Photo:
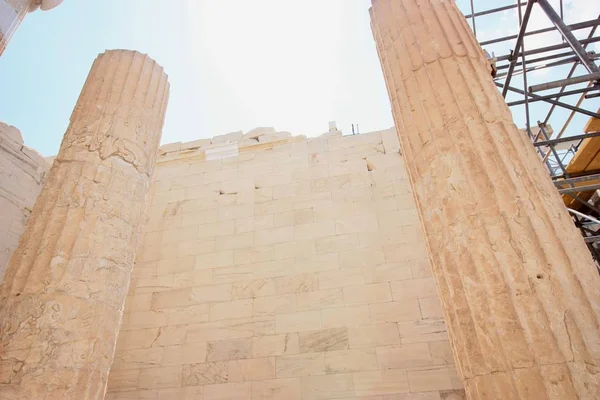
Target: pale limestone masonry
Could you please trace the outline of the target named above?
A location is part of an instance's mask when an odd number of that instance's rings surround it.
[[[21,134],[18,129],[0,122],[0,285],[3,280],[5,271],[10,257],[16,249],[36,200],[43,186],[45,175],[50,165],[39,153],[24,145]]]
[[[395,129],[344,137],[337,130],[312,140],[262,127],[245,134],[237,133],[202,141],[161,146],[142,243],[137,255],[114,362],[109,377],[107,400],[141,399],[156,400],[301,400],[331,399],[362,400],[464,400],[464,393],[454,365],[440,305],[427,260],[427,254]]]
[[[147,56],[134,51],[114,50],[102,54],[96,59],[71,117],[71,121],[44,187],[36,203],[21,242],[10,261],[0,295],[0,400],[99,400],[104,398],[108,374],[112,361],[135,254],[144,219],[146,203],[159,144],[169,91],[169,84],[163,69]]]
[[[423,225],[435,276],[460,373],[470,399],[520,399],[545,400],[600,399],[600,278],[588,251],[527,137],[516,128],[504,100],[493,83],[482,51],[454,0],[372,0],[372,25],[402,147]]]

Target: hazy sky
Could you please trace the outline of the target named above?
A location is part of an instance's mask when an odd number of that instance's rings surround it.
[[[336,120],[340,129],[351,133],[351,124],[359,124],[362,133],[393,126],[389,103],[369,24],[369,0],[67,0],[53,11],[28,14],[0,61],[0,119],[21,129],[26,143],[46,155],[55,154],[68,124],[69,117],[94,58],[106,49],[120,48],[133,49],[147,53],[164,67],[170,77],[171,95],[162,142],[188,141],[261,126],[271,126],[297,134],[315,136],[327,131],[327,121]],[[479,38],[516,33],[514,10],[492,18],[483,19],[478,29]],[[598,15],[600,2],[584,0],[565,0],[567,18],[575,20],[590,19]],[[476,7],[482,9],[514,3],[510,0],[475,0]],[[535,29],[549,23],[538,12],[531,21]],[[560,42],[560,38],[551,35],[536,40],[541,44]],[[501,55],[512,47],[509,43],[490,49]],[[519,126],[524,125],[523,113],[513,110]],[[459,7],[468,12],[468,0],[460,0]],[[514,80],[515,87],[523,84]]]

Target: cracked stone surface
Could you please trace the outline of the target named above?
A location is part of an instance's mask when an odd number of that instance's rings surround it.
[[[470,399],[600,399],[600,280],[590,255],[528,140],[514,125],[508,108],[494,86],[484,57],[464,18],[452,0],[373,0],[371,12],[373,29],[397,128],[428,245],[429,254],[448,325],[457,366]]]
[[[145,205],[159,144],[169,93],[169,83],[162,68],[147,56],[134,51],[116,50],[103,53],[96,59],[74,110],[58,154],[48,175],[47,182],[37,201],[20,244],[9,264],[0,297],[0,399],[102,399],[106,390],[107,377],[112,361],[134,258],[145,210]]]

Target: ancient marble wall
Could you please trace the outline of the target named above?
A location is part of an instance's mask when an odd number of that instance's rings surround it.
[[[106,399],[204,399],[301,400],[322,399],[417,400],[463,399],[464,393],[454,365],[440,305],[428,263],[425,246],[395,130],[343,137],[338,131],[310,140],[263,127],[246,134],[235,133],[207,140],[163,146],[155,174],[144,237],[133,274]]]
[[[16,248],[20,238],[25,230],[27,220],[43,185],[45,173],[50,167],[49,163],[37,152],[24,145],[22,137],[18,129],[0,122],[0,285],[4,277],[4,273],[10,257]]]

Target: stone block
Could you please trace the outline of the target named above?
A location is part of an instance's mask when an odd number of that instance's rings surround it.
[[[377,356],[374,348],[361,348],[357,349],[329,351],[324,354],[326,370],[328,374],[347,373],[374,370],[378,370]]]
[[[242,359],[230,361],[229,364],[228,376],[229,382],[249,382],[266,380],[275,378],[275,357],[270,357],[268,358],[260,358]]]
[[[164,347],[163,356],[161,363],[161,365],[165,366],[178,365],[191,364],[203,362],[206,360],[207,350],[207,343],[195,343],[191,344],[172,346]]]
[[[254,245],[254,232],[248,232],[244,233],[217,237],[215,241],[215,251],[233,250],[237,249],[246,248]]]
[[[254,298],[252,311],[254,316],[279,314],[294,313],[298,310],[297,305],[296,296],[292,294],[287,295],[271,296]]]
[[[281,243],[275,244],[274,249],[274,259],[286,259],[292,257],[305,257],[316,253],[315,246],[315,241],[311,239],[305,240],[292,241]]]
[[[16,143],[20,144],[24,143],[21,133],[19,129],[11,125],[7,124],[3,122],[0,122],[0,139],[4,141],[5,140],[9,140]]]
[[[210,269],[231,266],[234,264],[234,250],[224,250],[226,251],[212,252],[196,256],[195,269],[198,270]]]
[[[358,306],[348,306],[340,308],[325,309],[321,311],[322,323],[323,328],[346,327],[365,325],[371,324],[370,310],[368,305],[362,305]]]
[[[185,325],[208,321],[209,319],[209,312],[210,308],[208,304],[199,304],[195,305],[190,305],[185,307],[175,308],[166,309],[168,328],[175,325]]]
[[[275,285],[275,290],[277,294],[299,293],[310,292],[318,289],[318,273],[306,273],[304,274],[278,277],[274,279]]]
[[[202,239],[215,237],[220,236],[233,235],[235,232],[235,223],[234,219],[229,221],[220,221],[207,224],[199,225],[198,230],[198,234],[197,239]],[[191,239],[187,236],[187,240]]]
[[[362,268],[344,268],[344,269],[319,272],[318,276],[319,288],[326,289],[360,286],[365,284],[365,276]]]
[[[419,303],[421,311],[422,319],[439,319],[444,317],[443,312],[442,305],[440,300],[438,296],[427,297],[419,298]]]
[[[153,293],[152,296],[151,305],[152,309],[157,310],[168,308],[183,307],[187,306],[191,304],[191,288],[185,288],[187,289],[171,290]]]
[[[441,390],[462,389],[463,386],[454,366],[433,366],[431,367],[427,367],[415,369],[409,369],[407,372],[407,376],[411,391],[416,392],[436,390]]]
[[[384,324],[364,325],[360,326],[348,327],[349,344],[350,348],[369,347],[383,346],[396,345],[400,345],[400,336],[398,332],[398,326],[394,323],[388,323]]]
[[[380,132],[384,148],[386,154],[400,154],[400,145],[397,132],[395,128],[391,128]]]
[[[149,368],[140,370],[138,385],[139,389],[155,389],[176,387],[180,387],[182,376],[182,366],[168,366],[170,367]]]
[[[449,340],[443,340],[441,341],[428,342],[430,353],[434,364],[439,364],[443,365],[448,364],[454,364],[454,359],[451,346]]]
[[[267,135],[275,134],[276,132],[275,128],[271,127],[258,127],[244,134],[243,137],[245,139],[258,139],[260,136]]]
[[[376,349],[378,362],[381,369],[396,369],[429,366],[433,364],[433,360],[427,343],[415,343],[410,345],[400,346],[379,347]],[[434,390],[437,388],[432,388],[430,389]]]
[[[182,380],[181,382],[182,386],[203,386],[213,384],[225,383],[228,382],[229,363],[225,361],[218,362],[213,362],[190,364],[183,365],[182,376]]]
[[[353,233],[366,232],[375,232],[379,230],[379,224],[377,218],[375,214],[367,214],[353,217],[341,218],[335,220],[336,233],[337,235]]]
[[[184,256],[173,259],[165,260],[160,260],[158,263],[156,272],[157,276],[175,274],[190,272],[194,270],[196,262],[196,257],[189,255],[191,256]]]
[[[287,379],[280,379],[257,381],[252,383],[252,400],[277,400],[281,399],[292,400],[301,400],[302,396],[300,380],[299,378],[291,378]]]
[[[406,262],[414,260],[421,260],[427,258],[426,248],[424,244],[420,243],[402,243],[398,244],[386,245],[383,246],[386,259],[387,262]]]
[[[406,299],[406,300],[383,303],[371,304],[369,305],[370,309],[371,317],[373,323],[379,323],[394,322],[419,320],[421,317],[421,313],[417,299]]]
[[[387,283],[379,283],[360,286],[343,288],[343,294],[346,305],[354,305],[387,302],[392,301],[392,296],[389,284]]]
[[[193,141],[185,142],[181,144],[181,149],[183,150],[187,150],[198,149],[207,146],[211,143],[211,139],[201,139]]]
[[[127,390],[134,390],[137,388],[140,371],[138,368],[133,370],[111,370],[111,373],[109,375],[107,389],[108,391]]]
[[[224,302],[212,304],[210,308],[210,320],[213,321],[225,319],[244,318],[248,317],[252,317],[252,299],[243,299],[245,300],[240,300],[228,302]]]
[[[299,332],[299,339],[300,353],[308,353],[339,350],[344,350],[348,348],[348,332],[347,328],[334,328],[330,329],[325,329],[314,331]]]
[[[197,400],[202,398],[203,392],[203,387],[198,386],[196,387],[172,388],[166,389],[162,389],[158,390],[158,396],[157,400]]]
[[[371,371],[353,373],[355,392],[356,396],[367,396],[391,394],[407,392],[411,390],[407,376],[406,370],[402,369],[391,369],[387,370]]]
[[[305,312],[300,312],[285,314],[279,314],[275,315],[275,324],[277,333],[287,333],[303,331],[307,331],[321,329],[321,316],[320,311],[303,311]]]
[[[261,187],[273,186],[273,199],[291,198],[303,195],[309,195],[311,191],[310,181],[303,181],[290,183],[291,177],[290,173],[281,173],[277,175],[271,174],[267,182],[266,177],[259,179],[255,182]],[[276,186],[268,184],[273,182]]]
[[[328,220],[343,219],[355,216],[354,210],[353,203],[349,201],[339,201],[335,202],[333,201],[329,206],[329,204],[323,205],[319,205],[312,207],[313,211],[313,217],[315,221],[323,221]]]
[[[414,298],[433,297],[437,297],[436,285],[433,278],[423,278],[419,279],[407,280],[392,282],[391,285],[392,293],[395,301],[399,301]]]
[[[363,268],[365,280],[365,283],[373,283],[397,281],[407,280],[411,280],[413,277],[412,271],[410,263],[387,263],[379,265],[368,267]]]
[[[340,253],[340,267],[345,268],[362,267],[369,268],[385,263],[385,256],[382,247],[374,247],[376,248],[356,249],[349,249]]]
[[[167,325],[167,313],[160,311],[142,311],[138,312],[132,312],[124,316],[124,329],[132,329],[130,330],[149,328],[158,327],[162,327]]]
[[[248,217],[236,219],[235,228],[236,226],[236,233],[242,233],[254,231],[264,230],[274,228],[274,214],[268,214],[266,215],[259,215]]]
[[[290,226],[291,227],[285,227],[270,229],[263,230],[255,232],[255,244],[259,246],[262,245],[267,245],[280,243],[288,241],[293,240],[294,228]]]
[[[255,279],[248,281],[233,283],[233,299],[247,299],[274,295],[276,292],[274,279],[269,278],[264,278],[260,279]],[[254,268],[253,270],[253,277],[254,275]]]
[[[443,319],[429,319],[426,320],[402,322],[398,323],[398,330],[403,344],[414,343],[437,341],[448,340],[448,335],[446,326]]]
[[[215,341],[208,342],[207,346],[206,361],[209,362],[233,360],[251,358],[252,344],[252,340],[249,338],[238,338],[240,339],[235,339]]]
[[[204,391],[203,400],[220,400],[243,399],[249,399],[251,395],[251,384],[247,381],[242,383],[229,383],[210,385],[204,386]]]
[[[146,293],[144,294],[140,294],[128,296],[125,303],[125,313],[131,312],[142,311],[149,311],[151,308],[152,299],[153,293]]]
[[[232,300],[232,284],[224,284],[222,285],[214,285],[192,288],[191,294],[191,298],[194,303],[202,303],[219,302],[228,301]]]
[[[264,357],[299,354],[299,339],[297,333],[286,333],[288,334],[283,334],[260,336],[256,336],[252,338],[252,353],[253,357]]]
[[[231,143],[240,141],[243,137],[243,132],[239,131],[238,132],[234,132],[222,135],[216,136],[212,138],[211,139],[211,144]]]
[[[212,283],[216,284],[227,283],[232,283],[243,282],[253,277],[253,268],[252,264],[247,264],[243,265],[236,265],[228,267],[217,268],[207,271],[212,273]]]
[[[331,289],[304,292],[297,295],[297,311],[317,310],[344,306],[344,299],[341,288],[335,288]]]
[[[276,372],[277,378],[298,377],[304,376],[319,375],[325,374],[324,352],[318,352],[316,353],[311,353],[295,355],[276,356]]]
[[[297,224],[294,227],[294,240],[312,239],[326,237],[333,235],[335,235],[335,225],[333,221],[322,221],[320,222],[309,223],[303,224]]]
[[[331,375],[303,377],[302,379],[302,400],[322,400],[342,398],[347,398],[354,395],[354,384],[352,374],[331,374]]]
[[[161,145],[159,149],[159,152],[163,152],[165,153],[181,151],[182,147],[182,142],[174,142],[176,143],[172,143]]]

